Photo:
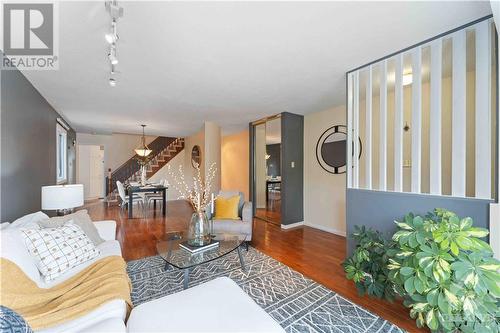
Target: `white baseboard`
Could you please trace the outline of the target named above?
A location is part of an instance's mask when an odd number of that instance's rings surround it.
[[[305,222],[304,225],[317,229],[327,232],[335,234],[341,236],[346,237],[346,232],[338,230],[337,229],[324,226],[307,222]]]
[[[304,221],[298,222],[290,224],[285,224],[287,225],[281,224],[281,228],[284,229],[289,229],[297,227],[304,225],[304,222],[302,222]]]
[[[301,226],[306,226],[320,230],[334,234],[341,236],[346,237],[346,232],[338,230],[337,229],[324,226],[307,222],[302,221],[294,223],[290,224],[286,224],[288,225],[281,224],[281,228],[287,230],[285,229],[289,229]]]

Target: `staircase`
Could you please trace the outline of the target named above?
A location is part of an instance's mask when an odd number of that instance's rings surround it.
[[[184,138],[158,137],[147,146],[152,150],[151,154],[152,158],[146,165],[147,174],[147,178],[150,178],[164,166],[180,152],[184,149]],[[116,191],[116,180],[124,183],[128,181],[140,181],[140,165],[136,159],[137,155],[128,160],[118,168],[111,173],[111,180],[108,175],[106,178],[106,194],[108,195]]]

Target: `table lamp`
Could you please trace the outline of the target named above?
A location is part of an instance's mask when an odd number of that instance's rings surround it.
[[[84,189],[83,184],[73,184],[71,185],[65,185],[43,186],[41,190],[41,205],[43,210],[56,210],[58,215],[65,215],[72,212],[73,208],[81,206],[84,204]]]

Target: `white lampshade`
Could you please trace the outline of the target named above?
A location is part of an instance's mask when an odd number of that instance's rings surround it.
[[[76,184],[72,185],[63,185],[47,186],[43,186],[41,191],[42,209],[45,210],[57,210],[70,209],[76,207],[82,206],[84,203],[84,189],[83,184]]]

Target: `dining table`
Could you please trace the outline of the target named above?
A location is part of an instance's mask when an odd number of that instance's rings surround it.
[[[143,186],[139,185],[132,185],[132,184],[128,186],[127,191],[129,203],[128,204],[128,217],[130,220],[133,216],[133,195],[136,193],[157,193],[162,192],[162,215],[166,217],[166,192],[168,187],[162,185],[148,184]]]
[[[266,182],[266,193],[265,191],[266,199],[266,206],[269,199],[269,188],[274,185],[281,185],[281,180],[280,178],[278,179],[267,179]]]

